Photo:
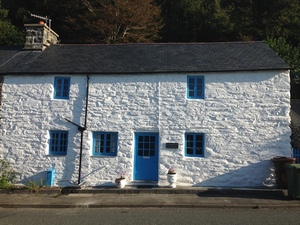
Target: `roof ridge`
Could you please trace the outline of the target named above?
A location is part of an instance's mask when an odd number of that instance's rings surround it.
[[[135,46],[139,45],[142,46],[161,45],[213,45],[235,44],[246,44],[261,43],[265,43],[262,41],[235,41],[231,42],[168,42],[150,43],[124,43],[106,44],[62,44],[54,44],[50,46],[66,46],[70,47],[75,46],[79,47],[82,46],[82,47],[89,46],[93,47],[94,46]]]

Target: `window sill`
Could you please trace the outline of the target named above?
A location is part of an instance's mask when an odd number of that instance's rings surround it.
[[[58,157],[65,157],[68,155],[66,154],[62,155],[64,154],[47,154],[44,156]]]

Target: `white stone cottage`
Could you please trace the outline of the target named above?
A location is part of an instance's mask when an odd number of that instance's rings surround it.
[[[27,25],[27,41],[23,50],[0,48],[1,102],[1,128],[0,157],[10,162],[14,169],[22,173],[20,182],[25,184],[30,181],[43,182],[46,178],[46,171],[50,168],[55,169],[54,185],[63,186],[74,184],[93,186],[110,186],[123,171],[130,185],[152,184],[162,186],[166,185],[166,174],[169,168],[174,168],[178,176],[177,186],[259,187],[272,184],[272,157],[279,156],[291,157],[290,136],[290,87],[289,66],[280,58],[263,42],[195,43],[88,45],[69,45],[57,44],[57,35],[45,25]]]

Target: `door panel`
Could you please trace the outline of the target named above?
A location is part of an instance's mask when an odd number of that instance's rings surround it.
[[[159,181],[158,180],[158,133],[135,133],[135,137],[134,168],[134,180]]]

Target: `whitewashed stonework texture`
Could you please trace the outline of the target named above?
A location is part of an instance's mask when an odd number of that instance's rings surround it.
[[[90,80],[87,125],[84,135],[81,182],[86,185],[113,185],[114,180],[121,171],[125,172],[129,182],[133,180],[134,156],[134,132],[159,132],[159,185],[167,185],[166,171],[172,166],[178,174],[178,186],[214,186],[253,187],[272,185],[272,158],[276,156],[291,157],[290,136],[290,83],[288,71],[265,71],[263,72],[207,73],[195,74],[205,76],[205,100],[190,100],[186,98],[186,83],[188,74],[110,75],[91,75]],[[62,119],[66,118],[80,125],[84,125],[86,85],[87,76],[71,75],[70,100],[53,100],[53,90],[54,76],[44,75],[40,76],[5,76],[2,95],[2,118],[0,156],[10,162],[14,168],[22,173],[21,182],[25,184],[31,180],[40,181],[45,179],[47,168],[55,168],[55,185],[64,186],[77,183],[79,163],[80,133],[75,126]],[[92,131],[105,131],[118,132],[118,153],[116,157],[92,156]],[[184,135],[187,131],[205,133],[205,156],[201,158],[184,156]],[[70,131],[67,156],[48,156],[49,140],[49,130],[56,129]],[[179,149],[167,149],[165,144],[169,142],[179,143]]]

